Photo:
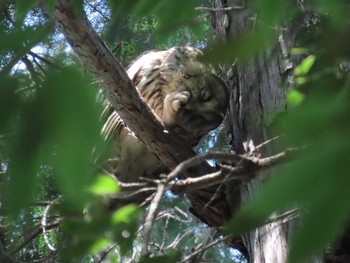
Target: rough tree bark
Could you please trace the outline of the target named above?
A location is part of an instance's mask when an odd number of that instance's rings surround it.
[[[300,61],[296,58],[293,60],[288,57],[288,52],[293,44],[292,33],[285,29],[279,33],[279,37],[274,46],[270,46],[262,52],[252,61],[242,64],[238,61],[228,70],[227,77],[232,92],[230,100],[229,113],[229,123],[231,131],[233,150],[239,153],[243,153],[250,150],[261,156],[270,155],[273,150],[271,143],[258,150],[254,150],[254,145],[258,145],[274,137],[269,129],[269,118],[273,115],[286,110],[286,87],[281,86],[282,80],[287,79],[290,72]],[[253,231],[247,235],[243,236],[243,242],[248,251],[250,262],[259,263],[285,263],[288,250],[288,242],[294,223],[281,221],[268,224]],[[212,22],[218,40],[224,42],[229,39],[233,39],[241,33],[246,32],[252,28],[252,12],[246,8],[248,0],[212,0]],[[227,197],[230,204],[234,204],[232,209],[236,209],[238,202],[245,203],[253,198],[255,194],[262,186],[268,174],[256,178],[248,183],[239,184],[232,182],[226,186],[232,190],[227,192],[236,194]],[[225,7],[234,7],[241,6],[243,9],[237,8],[226,11],[220,11]],[[237,200],[237,191],[241,197]],[[318,258],[311,262],[320,262]]]

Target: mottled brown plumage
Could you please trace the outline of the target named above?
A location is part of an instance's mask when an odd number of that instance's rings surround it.
[[[167,50],[146,52],[133,62],[128,69],[127,73],[143,99],[152,109],[161,122],[192,146],[196,145],[200,139],[211,130],[215,128],[222,122],[228,101],[228,96],[226,88],[223,82],[201,63],[197,59],[201,54],[201,50],[191,47],[174,47]],[[111,151],[108,155],[114,157],[109,159],[104,167],[121,181],[126,182],[136,182],[140,177],[155,178],[164,168],[155,156],[147,150],[143,143],[132,134],[125,126],[115,111],[108,104],[103,112],[107,119],[104,125],[102,133],[107,140],[111,142]]]

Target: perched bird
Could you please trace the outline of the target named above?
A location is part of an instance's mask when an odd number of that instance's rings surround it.
[[[182,46],[159,51],[148,51],[132,62],[127,71],[129,77],[143,99],[150,107],[161,122],[169,129],[184,140],[191,146],[195,146],[203,136],[215,128],[222,122],[228,103],[228,92],[224,82],[220,79],[197,59],[202,53],[199,49],[187,46]],[[103,115],[106,119],[102,132],[106,140],[110,142],[108,156],[103,167],[110,173],[114,174],[117,179],[122,182],[136,182],[142,177],[154,179],[165,169],[156,156],[149,152],[143,143],[129,131],[120,118],[110,105],[106,105]]]

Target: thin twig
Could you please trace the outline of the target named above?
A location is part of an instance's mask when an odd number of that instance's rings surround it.
[[[257,149],[259,149],[275,140],[279,139],[281,136],[276,136],[272,138],[268,140],[267,140],[260,144],[255,147]]]
[[[40,32],[36,35],[18,52],[13,56],[9,63],[2,68],[1,73],[6,74],[13,68],[21,58],[29,52],[32,48],[43,40],[54,28],[55,24],[53,20],[48,20],[46,24],[43,27]]]
[[[50,66],[57,66],[54,63],[42,56],[41,56],[38,54],[31,51],[29,51],[28,54],[30,55],[34,58],[36,58]]]
[[[22,249],[28,244],[42,233],[42,228],[40,227],[25,240],[16,248],[12,250],[12,251],[7,254],[12,255],[14,255],[15,254]],[[59,226],[59,223],[57,222],[50,224],[46,226],[46,230],[50,230]]]
[[[99,259],[98,263],[102,263],[104,260],[109,254],[110,253],[112,252],[114,248],[119,244],[117,243],[114,244],[114,245],[101,255],[100,259]]]
[[[283,224],[285,222],[287,222],[298,217],[300,214],[302,209],[298,208],[297,208],[290,210],[284,213],[273,217],[268,220],[268,222],[266,222],[266,224],[275,222],[280,221],[282,220]]]
[[[167,188],[174,190],[177,194],[187,193],[199,189],[233,180],[248,180],[256,176],[257,172],[271,167],[283,161],[289,153],[294,151],[297,149],[287,149],[287,150],[272,156],[264,158],[253,157],[249,155],[239,155],[234,153],[212,152],[208,152],[194,157],[180,163],[166,178],[166,182]],[[148,180],[147,182],[135,183],[120,183],[122,191],[116,194],[109,195],[111,198],[125,200],[142,193],[151,192],[158,188],[152,186],[161,183],[161,180]],[[181,174],[186,172],[189,169],[209,159],[214,159],[220,161],[225,161],[233,163],[233,165],[220,164],[219,166],[221,170],[193,178],[193,177],[177,180],[173,180],[176,178],[181,178]]]
[[[183,259],[180,263],[184,263],[189,261],[190,259],[203,252],[211,247],[212,247],[221,242],[228,240],[232,236],[227,236],[217,239],[214,241],[201,248],[196,250],[192,253]]]
[[[248,177],[244,175],[249,175],[258,170],[264,168],[271,166],[279,162],[286,157],[287,153],[296,149],[288,149],[285,151],[269,157],[264,158],[252,157],[248,155],[240,155],[233,153],[214,152],[210,152],[198,155],[185,161],[181,163],[168,175],[167,180],[169,181],[179,176],[187,170],[207,160],[213,159],[221,161],[229,161],[235,164],[235,167],[225,165],[224,167],[230,167],[230,176],[237,175],[237,177],[233,177],[230,179],[243,179]],[[213,173],[205,175],[195,178],[189,178],[182,180],[177,181],[170,184],[174,187],[183,187],[194,186],[197,190],[196,183],[200,187],[208,186],[217,183],[221,183],[220,179],[225,177],[226,174],[223,174],[221,170]]]
[[[241,156],[234,153],[212,152],[207,152],[193,157],[182,162],[178,165],[176,167],[167,177],[169,181],[177,177],[180,177],[180,174],[195,166],[200,164],[205,161],[208,160],[214,159],[222,161],[233,161],[237,162],[241,160],[242,158]]]
[[[59,197],[55,199],[46,206],[44,210],[43,216],[41,221],[42,229],[43,234],[45,242],[49,249],[53,251],[56,251],[56,249],[52,243],[50,242],[47,230],[47,225],[48,227],[47,220],[49,212],[49,211],[52,207],[55,204],[62,198],[60,197]],[[56,221],[59,222],[59,221],[60,220]]]
[[[140,194],[149,192],[153,192],[158,188],[154,187],[148,187],[141,185],[140,187],[136,189],[136,188],[132,191],[121,191],[115,194],[110,194],[108,195],[111,199],[116,200],[127,200]]]
[[[242,10],[246,8],[242,6],[232,6],[230,7],[215,8],[205,7],[195,7],[195,10],[202,11],[218,12],[223,11],[240,10]]]
[[[159,183],[158,186],[157,191],[150,205],[148,215],[147,213],[143,227],[144,238],[142,246],[141,255],[145,257],[148,253],[148,247],[151,234],[151,230],[161,199],[166,189],[166,185],[163,183]]]

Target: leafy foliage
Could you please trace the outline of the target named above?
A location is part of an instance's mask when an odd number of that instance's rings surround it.
[[[111,261],[119,262],[131,257],[131,250],[139,251],[141,246],[136,234],[141,212],[134,206],[126,206],[112,213],[106,212],[104,195],[118,192],[120,187],[105,175],[97,176],[93,162],[93,153],[99,149],[99,114],[100,96],[90,78],[76,68],[77,61],[59,33],[54,30],[46,11],[37,8],[35,0],[0,1],[0,7],[5,19],[0,21],[0,37],[8,41],[0,41],[0,194],[1,202],[10,213],[1,212],[0,241],[2,247],[9,248],[7,255],[0,255],[0,261],[14,259],[28,262],[46,257],[64,260],[74,258],[93,261],[102,250]],[[250,7],[258,13],[255,30],[227,42],[208,46],[206,59],[211,62],[248,61],[275,41],[282,26],[291,26],[309,16],[306,24],[301,23],[299,31],[295,35],[297,45],[290,55],[307,55],[295,71],[295,87],[288,92],[289,111],[279,124],[278,131],[285,134],[285,145],[299,148],[289,162],[275,173],[255,200],[241,211],[230,224],[227,231],[234,233],[242,233],[267,222],[272,213],[292,208],[300,209],[299,226],[294,236],[289,256],[290,262],[302,262],[319,252],[340,235],[348,219],[350,178],[349,174],[349,88],[349,4],[344,0],[331,1],[317,0],[297,9],[292,1],[253,0]],[[206,48],[210,39],[208,23],[202,23],[205,15],[197,13],[194,7],[207,5],[207,1],[72,1],[77,12],[85,10],[97,30],[125,66],[142,51],[169,45],[191,44]],[[157,232],[152,238],[154,255],[161,244],[170,245],[178,239],[183,254],[189,254],[192,248],[206,241],[205,232],[199,223],[186,215],[186,203],[179,202],[170,195],[163,199],[162,213],[153,227],[165,230]],[[234,258],[232,251],[221,248],[207,251],[206,259],[214,260],[222,256],[228,260]],[[178,262],[180,254],[167,251],[165,256],[145,258],[143,262]],[[204,148],[225,142],[214,132]],[[46,1],[49,12],[54,9],[55,1]],[[41,200],[56,200],[40,205],[30,206]],[[180,233],[192,233],[196,233],[186,240]],[[50,242],[60,250],[53,251],[47,246]],[[42,218],[46,218],[47,224],[43,227]]]
[[[327,2],[323,1],[315,1],[314,5],[307,6],[307,8],[320,11],[316,15],[321,23],[317,23],[315,32],[323,32],[323,37],[312,35],[312,30],[308,36],[309,40],[297,48],[304,53],[307,49],[309,54],[295,70],[295,86],[288,94],[288,100],[290,104],[290,111],[279,121],[278,130],[285,134],[285,145],[299,148],[297,153],[292,156],[288,164],[282,167],[274,174],[256,199],[244,208],[231,223],[228,231],[239,233],[245,232],[268,222],[270,216],[275,212],[295,208],[299,209],[301,214],[297,230],[294,234],[289,255],[289,262],[303,262],[319,252],[341,235],[349,218],[350,198],[347,188],[350,183],[349,170],[349,143],[348,136],[350,128],[347,118],[350,112],[349,103],[349,85],[348,62],[350,57],[349,48],[349,37],[331,38],[330,35],[343,35],[344,29],[349,30],[349,19],[340,15],[343,11],[335,14],[334,10],[344,9],[349,11],[349,6],[342,1]],[[268,18],[267,22],[274,24],[280,22],[279,17],[274,17],[270,15],[269,11],[262,8],[262,19]],[[282,13],[286,13],[290,11],[281,5]]]

